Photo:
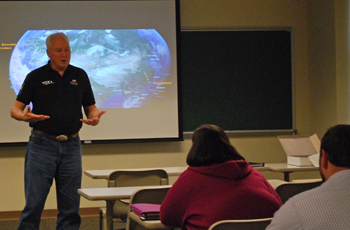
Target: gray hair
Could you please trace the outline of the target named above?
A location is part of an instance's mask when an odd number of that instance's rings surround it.
[[[47,49],[49,49],[51,46],[52,42],[52,38],[57,37],[62,37],[67,40],[68,44],[69,43],[69,39],[68,38],[64,33],[60,32],[52,34],[47,37],[46,42]]]

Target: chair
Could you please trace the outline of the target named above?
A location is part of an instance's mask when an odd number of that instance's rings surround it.
[[[275,179],[269,179],[267,180],[274,189],[276,189],[276,186],[277,188],[280,184],[289,183],[283,180]]]
[[[209,230],[265,230],[272,220],[272,218],[264,218],[263,219],[259,219],[239,220],[225,220],[219,221],[215,223],[210,226]]]
[[[168,175],[165,170],[161,169],[154,169],[150,170],[119,170],[114,172],[109,175],[108,182],[108,187],[123,187],[140,186],[163,185],[168,185],[169,182]],[[113,223],[120,223],[123,225],[125,225],[128,213],[129,213],[129,200],[125,199],[120,200],[116,200],[114,204],[113,211]],[[106,209],[105,207],[100,207],[100,230],[106,230],[107,226]],[[124,226],[120,228],[124,228]]]
[[[277,193],[280,197],[283,204],[290,198],[297,194],[314,188],[319,186],[324,182],[320,181],[313,181],[309,182],[290,182],[281,184],[278,186],[275,189]]]
[[[156,188],[149,188],[141,189],[137,191],[131,196],[130,200],[130,204],[142,203],[161,204],[163,201],[171,186],[170,185],[168,186],[164,186]],[[150,222],[154,222],[149,225],[152,227],[146,228],[134,221],[128,216],[127,220],[126,229],[127,230],[133,230],[150,229],[148,228],[157,229],[173,229],[171,228],[166,227],[159,221],[152,221]],[[144,226],[146,226],[148,221],[144,221]],[[129,213],[130,211],[130,205],[129,207]]]

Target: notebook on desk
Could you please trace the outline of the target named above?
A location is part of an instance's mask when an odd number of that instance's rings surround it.
[[[133,204],[129,207],[131,207],[131,211],[135,213],[136,215],[140,217],[141,220],[159,220],[160,206],[162,205],[158,204],[140,203],[136,203],[138,204]]]

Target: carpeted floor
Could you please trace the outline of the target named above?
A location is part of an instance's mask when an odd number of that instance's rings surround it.
[[[81,225],[80,230],[98,230],[99,228],[99,217],[97,216],[93,216],[91,217],[81,217],[82,221]],[[56,230],[56,219],[54,218],[41,219],[40,230]],[[1,221],[0,222],[0,229],[3,230],[16,230],[17,228],[18,220],[3,220]]]

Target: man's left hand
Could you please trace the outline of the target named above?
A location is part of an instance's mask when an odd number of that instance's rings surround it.
[[[106,112],[104,111],[101,112],[92,118],[88,119],[81,119],[79,120],[85,124],[94,126],[98,124],[100,120],[100,117]]]

